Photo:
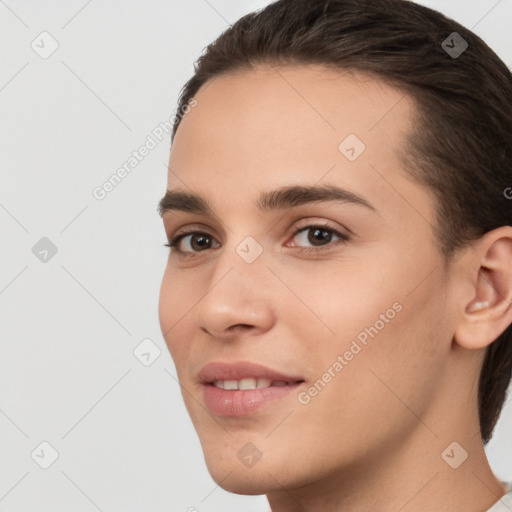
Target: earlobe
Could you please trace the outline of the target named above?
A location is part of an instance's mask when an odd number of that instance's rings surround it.
[[[471,267],[464,274],[471,280],[467,295],[469,300],[461,305],[463,308],[454,338],[459,345],[469,349],[480,349],[489,346],[512,322],[512,226],[503,226],[485,234],[475,246],[473,257],[463,263]],[[477,272],[476,281],[473,273]]]

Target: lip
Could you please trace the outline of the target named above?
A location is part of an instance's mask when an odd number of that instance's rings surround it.
[[[206,364],[197,376],[203,389],[203,400],[211,413],[218,416],[233,417],[253,414],[275,402],[288,396],[306,381],[299,376],[288,375],[265,366],[243,361],[235,363],[215,362]],[[212,384],[214,380],[239,380],[243,378],[265,378],[275,381],[286,381],[288,385],[275,386],[246,390],[227,390],[218,388]]]
[[[287,375],[269,367],[247,361],[242,361],[234,363],[220,362],[210,362],[204,366],[198,375],[199,382],[203,384],[209,384],[216,380],[239,380],[243,378],[267,378],[273,381],[281,380],[290,383],[305,380],[300,376]]]

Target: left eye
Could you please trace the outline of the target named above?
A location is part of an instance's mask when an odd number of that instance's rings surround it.
[[[333,241],[333,234],[342,243],[348,240],[348,236],[345,235],[327,226],[315,225],[311,225],[296,229],[293,237],[298,239],[303,243],[309,243],[313,245],[313,247],[304,247],[303,250],[308,251],[318,251],[333,245],[331,242]]]

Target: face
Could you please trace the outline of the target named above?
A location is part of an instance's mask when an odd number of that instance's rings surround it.
[[[185,404],[197,431],[211,476],[227,490],[243,494],[263,494],[283,486],[301,486],[370,464],[418,430],[418,420],[404,404],[414,404],[415,415],[426,417],[433,411],[453,333],[449,319],[454,307],[449,294],[450,278],[433,243],[434,203],[428,190],[411,180],[399,162],[398,151],[411,125],[413,102],[402,93],[366,75],[311,66],[264,68],[219,77],[207,83],[196,96],[197,103],[183,118],[171,150],[167,191],[198,196],[203,203],[169,194],[163,219],[168,240],[173,240],[161,288],[159,312],[161,328],[175,364]],[[200,373],[209,363],[226,363],[209,373]],[[253,387],[263,385],[258,390],[218,388]]]

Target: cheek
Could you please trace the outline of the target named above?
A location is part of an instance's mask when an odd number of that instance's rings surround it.
[[[433,282],[422,290],[418,289],[408,296],[409,288],[399,294],[396,288],[380,288],[365,297],[355,289],[345,289],[345,293],[336,292],[329,287],[331,301],[326,301],[322,294],[311,294],[309,299],[313,308],[323,304],[324,321],[337,333],[314,338],[313,329],[309,332],[301,331],[301,340],[316,340],[308,348],[307,353],[314,354],[315,361],[308,396],[302,396],[297,411],[296,422],[310,427],[299,442],[311,447],[311,453],[316,454],[312,446],[318,444],[311,432],[318,428],[318,439],[331,439],[331,446],[341,453],[365,439],[368,445],[384,445],[394,439],[398,440],[417,425],[417,419],[409,407],[419,416],[423,415],[437,395],[437,387],[440,383],[449,345],[446,341],[449,327],[442,317],[443,304],[439,303],[436,292],[443,284]],[[282,430],[283,439],[295,432],[290,426],[290,431]],[[381,313],[389,321],[380,320]]]
[[[419,415],[425,412],[436,395],[436,390],[442,379],[451,344],[450,318],[446,312],[446,305],[439,297],[444,285],[440,276],[433,275],[430,280],[424,282],[412,292],[414,281],[401,279],[402,286],[396,286],[389,283],[374,292],[374,296],[366,301],[361,297],[361,304],[354,311],[356,322],[349,322],[347,336],[343,338],[343,345],[350,344],[351,340],[358,342],[362,335],[366,343],[358,343],[362,349],[353,359],[345,375],[355,391],[352,402],[370,405],[367,411],[378,411],[392,423],[405,423],[410,412],[403,404],[414,405],[415,412]],[[391,409],[395,414],[389,416]]]
[[[296,300],[287,307],[289,317],[295,319],[298,338],[305,342],[308,353],[315,354],[315,372],[326,371],[338,357],[346,352],[351,366],[366,366],[364,374],[368,374],[367,368],[381,368],[390,379],[394,379],[394,371],[399,368],[403,383],[407,381],[407,375],[417,375],[419,382],[429,372],[440,366],[449,346],[443,337],[449,335],[449,327],[443,319],[446,315],[441,293],[446,284],[442,275],[434,273],[418,287],[418,281],[429,271],[419,270],[418,263],[398,265],[381,257],[378,265],[363,264],[354,262],[340,262],[341,272],[325,268],[326,272],[304,273],[301,280],[295,279],[294,293],[304,304]],[[429,262],[419,267],[430,269],[434,266]]]
[[[387,327],[399,314],[400,304],[402,295],[398,277],[384,281],[381,271],[371,269],[376,265],[364,265],[354,262],[339,262],[337,268],[332,264],[312,272],[303,271],[299,280],[297,275],[284,276],[287,281],[295,283],[293,289],[296,299],[288,302],[287,310],[289,315],[296,317],[297,322],[317,329],[321,328],[320,335],[332,340],[328,345],[343,348],[344,342],[348,341],[376,323],[379,331]],[[385,315],[384,321],[379,319]]]
[[[171,293],[171,282],[168,270],[166,269],[163,276],[160,288],[158,313],[161,331],[166,339],[167,337],[166,333],[172,328],[173,322],[172,318],[174,310],[174,294]]]
[[[194,288],[189,282],[179,278],[175,272],[171,272],[168,267],[165,271],[160,288],[159,303],[159,317],[160,327],[164,338],[171,355],[175,361],[180,355],[187,344],[183,342],[189,337],[185,331],[187,324],[187,314],[189,314],[193,306],[198,300],[193,292]]]

